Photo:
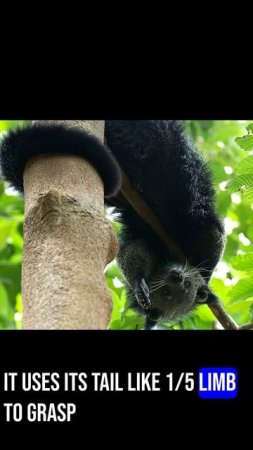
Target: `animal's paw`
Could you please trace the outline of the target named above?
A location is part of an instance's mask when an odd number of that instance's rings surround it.
[[[142,278],[138,287],[135,292],[135,295],[139,305],[144,309],[147,310],[151,307],[151,302],[149,296],[150,294],[149,289],[144,279]]]

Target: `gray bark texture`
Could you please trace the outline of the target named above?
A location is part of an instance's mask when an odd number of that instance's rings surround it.
[[[104,275],[104,270],[107,264],[114,259],[118,248],[116,239],[110,223],[104,216],[104,189],[102,180],[91,164],[82,158],[74,155],[50,155],[46,153],[30,159],[26,166],[24,176],[25,210],[23,270],[22,275],[22,288],[24,315],[23,324],[24,329],[108,329],[112,307],[111,297],[107,288]],[[104,121],[41,121],[40,124],[63,123],[67,126],[81,127],[103,141],[104,137]]]

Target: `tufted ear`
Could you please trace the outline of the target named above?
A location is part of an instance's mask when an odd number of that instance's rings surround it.
[[[154,308],[149,311],[147,316],[145,320],[145,323],[144,328],[147,330],[154,328],[154,327],[161,318],[164,312],[157,308]]]
[[[9,132],[7,136],[2,139],[0,145],[0,166],[4,179],[9,182],[17,190],[23,194],[23,175],[27,161],[34,156],[42,154],[74,154],[82,157],[91,163],[95,168],[103,180],[105,196],[108,197],[115,195],[120,188],[121,176],[119,165],[108,147],[101,142],[97,137],[88,133],[82,128],[67,126],[57,124],[57,121],[50,121],[50,124],[43,124],[43,120],[41,123],[35,124]]]
[[[217,298],[212,292],[208,285],[204,284],[201,286],[200,286],[197,292],[196,297],[196,303],[200,304],[204,304],[211,305],[209,304],[219,303],[218,299]]]
[[[203,284],[198,290],[196,296],[196,303],[201,304],[207,303],[209,295],[210,290],[206,284]]]

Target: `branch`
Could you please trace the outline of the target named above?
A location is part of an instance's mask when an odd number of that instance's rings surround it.
[[[234,321],[232,317],[226,313],[221,303],[217,303],[213,304],[210,304],[208,305],[210,309],[214,315],[223,327],[228,330],[238,330],[239,328],[235,321]]]
[[[176,257],[179,261],[184,262],[186,261],[186,257],[180,248],[175,244],[173,240],[160,222],[155,214],[137,190],[133,186],[127,175],[122,170],[122,180],[121,193],[137,213],[153,230],[160,238],[172,255]],[[225,311],[222,305],[219,302],[208,305],[213,314],[225,329],[230,330],[244,329],[241,327],[239,328],[235,321]],[[251,325],[253,329],[253,325],[250,324],[243,327]]]
[[[239,329],[242,330],[253,330],[253,323],[249,323],[241,326],[240,327]]]
[[[35,121],[34,141],[24,140],[23,147],[28,148],[31,154],[22,174],[25,198],[24,251],[22,274],[22,293],[24,312],[24,329],[107,329],[110,320],[112,307],[111,295],[105,283],[104,268],[115,257],[117,250],[117,242],[110,223],[104,216],[104,192],[105,184],[95,167],[82,154],[75,154],[75,144],[79,139],[73,137],[72,128],[76,128],[93,135],[102,141],[104,133],[104,122],[96,121]],[[56,125],[65,125],[64,140],[61,133],[57,139],[59,130],[51,135],[48,130]],[[44,151],[49,153],[41,154],[38,150],[39,141],[46,143]],[[60,142],[66,142],[70,153],[62,152]],[[22,154],[22,139],[17,134],[18,150]],[[96,152],[103,152],[99,143]],[[13,160],[18,153],[15,148]],[[89,154],[90,148],[83,148]],[[88,138],[89,146],[92,141]]]
[[[153,211],[145,201],[138,191],[134,188],[132,184],[126,174],[122,170],[122,179],[121,192],[126,199],[133,208],[138,214],[153,230],[158,235],[172,255],[176,257],[180,262],[185,262],[186,258],[181,250],[174,242],[170,237],[165,229],[156,216]]]

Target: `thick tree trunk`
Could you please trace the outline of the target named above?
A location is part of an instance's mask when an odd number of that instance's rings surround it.
[[[24,175],[25,208],[24,247],[22,286],[24,314],[23,324],[25,329],[107,329],[111,313],[111,298],[105,283],[104,268],[115,256],[117,249],[117,242],[110,223],[104,216],[104,194],[103,183],[97,172],[86,160],[74,155],[48,155],[45,148],[45,154],[30,159],[26,167]],[[103,140],[103,122],[69,121],[63,123],[68,126],[82,126],[87,131]]]

